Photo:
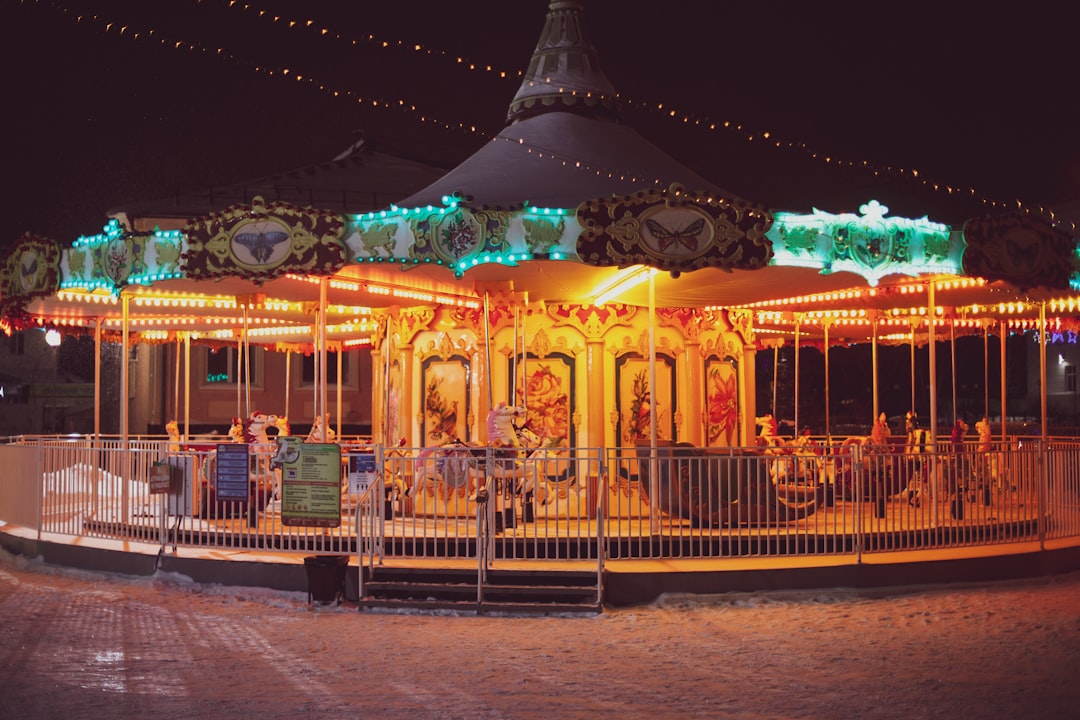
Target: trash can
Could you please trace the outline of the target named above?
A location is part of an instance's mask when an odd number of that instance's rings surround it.
[[[306,556],[304,560],[308,583],[308,589],[309,603],[329,604],[338,602],[343,595],[347,569],[349,560],[347,556],[337,555]]]

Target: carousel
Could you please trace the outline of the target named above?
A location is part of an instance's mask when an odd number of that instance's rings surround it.
[[[1077,240],[1049,220],[1023,213],[971,218],[959,228],[922,218],[896,217],[874,197],[845,213],[773,211],[711,184],[620,122],[619,100],[583,33],[582,2],[552,1],[543,32],[501,132],[450,173],[398,161],[358,144],[323,171],[352,173],[344,184],[372,183],[395,200],[373,205],[371,192],[313,205],[271,183],[246,185],[250,196],[223,207],[206,198],[118,208],[101,232],[64,245],[28,234],[12,247],[0,269],[0,308],[6,332],[44,327],[123,348],[119,433],[103,433],[99,419],[82,441],[179,458],[184,488],[168,503],[173,542],[219,542],[214,522],[248,542],[289,547],[287,455],[303,445],[334,446],[342,481],[330,497],[342,510],[308,523],[321,543],[335,527],[339,551],[376,535],[380,554],[478,553],[480,529],[524,542],[500,551],[523,557],[650,557],[825,552],[877,549],[948,547],[1046,532],[1032,492],[1047,489],[1031,453],[1047,447],[1047,344],[1054,335],[1077,333]],[[802,429],[797,379],[790,419],[757,404],[757,355],[814,347],[825,357],[824,387],[828,398],[830,347],[870,345],[874,394],[864,433],[833,433],[826,404],[824,425],[781,439],[778,420]],[[1018,443],[1006,405],[1005,342],[1000,346],[1000,401],[989,400],[959,438],[938,431],[960,425],[954,387],[940,387],[935,362],[963,336],[985,340],[983,373],[990,365],[990,339],[1027,332],[1040,339],[1041,442]],[[911,346],[909,428],[880,425],[878,347]],[[114,472],[126,504],[103,515],[65,507],[81,532],[132,532],[141,508],[130,458]],[[238,514],[214,493],[226,438],[211,430],[221,425],[252,448]],[[1060,498],[1073,497],[1065,513],[1076,521],[1074,446],[1060,442]],[[357,512],[372,473],[378,501],[363,530]],[[917,387],[914,348],[928,348],[929,383]],[[64,484],[46,471],[45,493]],[[420,546],[418,536],[454,540]]]

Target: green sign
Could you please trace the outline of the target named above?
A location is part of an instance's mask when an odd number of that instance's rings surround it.
[[[289,526],[337,527],[341,525],[341,455],[340,446],[336,444],[301,443],[290,447],[281,464],[282,472],[282,497],[281,512],[282,524]]]

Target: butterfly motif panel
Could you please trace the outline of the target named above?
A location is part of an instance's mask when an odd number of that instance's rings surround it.
[[[222,212],[191,220],[185,229],[188,240],[188,250],[184,257],[186,274],[192,278],[238,276],[259,282],[292,272],[314,275],[331,275],[344,265],[346,258],[345,247],[341,239],[344,223],[339,215],[326,211],[297,207],[283,203],[265,203],[257,196],[251,206],[236,205]]]
[[[1076,256],[1076,242],[1065,233],[1036,218],[1013,215],[968,219],[963,228],[963,236],[967,243],[962,260],[964,273],[969,276],[977,276],[992,280],[1003,280],[1024,289],[1043,287],[1055,289],[1068,289],[1072,281],[1080,277],[1080,259]]]
[[[0,257],[0,319],[18,330],[29,325],[29,318],[25,316],[25,306],[34,297],[50,295],[57,290],[59,281],[60,248],[54,241],[27,233],[11,246],[5,257]]]
[[[584,229],[578,240],[577,253],[584,263],[601,266],[625,266],[642,264],[673,272],[682,272],[707,267],[754,269],[767,266],[772,256],[772,245],[765,237],[773,219],[768,212],[743,202],[688,192],[675,185],[668,190],[643,192],[630,196],[587,201],[577,208],[578,221]]]

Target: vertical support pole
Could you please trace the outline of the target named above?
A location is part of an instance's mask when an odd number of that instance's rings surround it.
[[[1047,350],[1048,346],[1046,316],[1046,304],[1043,300],[1039,305],[1040,358],[1040,399],[1041,403],[1040,414],[1040,435],[1043,441],[1044,450],[1047,436],[1048,407],[1047,402]]]
[[[941,485],[938,480],[937,401],[936,330],[936,287],[934,281],[930,280],[927,286],[929,378],[930,437],[931,460],[930,464],[931,508],[931,524],[937,526],[939,519],[939,505],[938,501]]]
[[[94,337],[95,341],[94,386],[95,384],[94,397],[94,429],[95,441],[100,440],[101,430],[101,386],[102,362],[101,358],[102,328],[102,320],[100,316],[95,317],[95,332]]]
[[[186,442],[190,437],[190,410],[191,388],[191,364],[190,360],[191,356],[191,337],[190,333],[184,333],[184,360],[185,370],[184,393],[184,432],[183,436]]]
[[[131,459],[129,419],[129,367],[130,339],[129,335],[130,317],[129,311],[130,297],[129,293],[121,290],[122,318],[122,347],[120,393],[120,435],[122,458],[121,483],[121,518],[126,520],[129,516],[130,501]]]
[[[872,403],[873,409],[872,413],[873,423],[876,423],[880,413],[879,392],[879,353],[878,338],[879,322],[876,315],[871,319],[872,327],[872,391]]]
[[[328,409],[327,358],[327,334],[326,326],[328,278],[323,276],[320,281],[319,308],[319,319],[318,330],[319,334],[318,361],[319,370],[318,377],[318,385],[319,399],[318,404],[321,432],[320,442],[325,443],[329,440],[327,432],[329,425]]]
[[[831,440],[830,407],[829,363],[830,357],[830,329],[831,321],[827,317],[824,322],[824,357],[825,423],[825,435],[827,440]],[[795,436],[798,437],[800,431],[797,425],[795,431]]]
[[[957,385],[956,362],[956,346],[955,323],[955,318],[950,319],[950,342],[951,364],[952,398],[953,413],[952,414],[953,426],[955,426],[959,418],[957,403]]]
[[[1003,443],[1007,437],[1007,378],[1006,365],[1007,353],[1006,349],[1007,343],[1007,322],[1002,318],[999,322],[1000,334],[1000,347],[999,351],[1000,359],[1000,409],[1001,439]]]
[[[795,319],[794,350],[794,419],[795,427],[799,428],[799,408],[800,386],[800,332],[801,314]]]

